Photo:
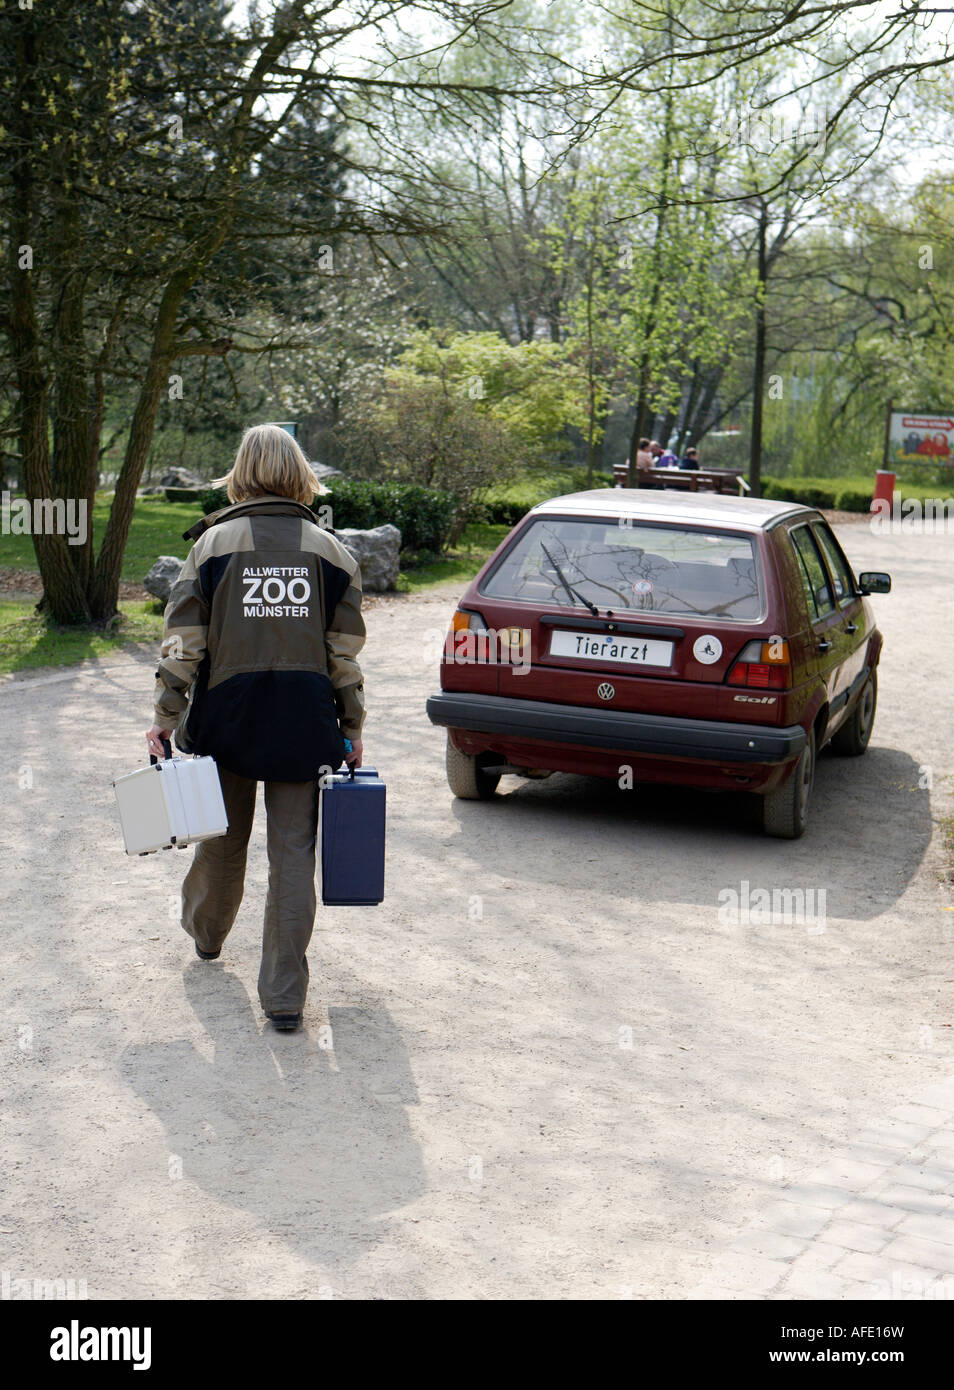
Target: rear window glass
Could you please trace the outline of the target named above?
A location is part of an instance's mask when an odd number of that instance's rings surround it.
[[[753,539],[698,527],[652,526],[626,523],[626,519],[578,519],[563,517],[542,517],[531,523],[517,538],[480,589],[485,595],[565,607],[582,606],[582,598],[602,609],[631,610],[726,619],[753,619],[760,616],[762,605]]]

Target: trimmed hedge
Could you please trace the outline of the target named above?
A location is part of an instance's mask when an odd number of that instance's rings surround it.
[[[774,500],[795,502],[821,509],[836,509],[846,511],[866,513],[870,511],[872,492],[853,488],[838,489],[809,484],[802,484],[796,479],[785,481],[764,477],[762,490],[765,497]]]
[[[834,509],[836,505],[836,492],[832,489],[800,484],[796,480],[789,484],[776,479],[764,478],[762,486],[762,495],[771,500],[799,503],[803,505],[819,509]]]
[[[445,548],[454,523],[458,503],[454,493],[415,484],[343,479],[334,479],[329,486],[329,493],[317,497],[311,509],[320,518],[324,508],[330,507],[332,528],[371,529],[390,522],[400,530],[402,549],[439,553]],[[223,489],[209,489],[200,496],[203,512],[207,514],[228,505],[227,495]]]
[[[489,501],[481,505],[481,518],[488,523],[504,525],[511,527],[517,525],[530,508],[522,502],[517,501],[499,499]]]
[[[369,529],[389,522],[400,530],[402,549],[437,552],[445,549],[456,518],[458,499],[454,493],[418,484],[335,479],[329,484],[330,495],[317,498],[313,508],[318,513],[323,505],[331,505],[332,524],[336,529],[347,528]]]
[[[871,509],[872,493],[849,489],[842,492],[838,495],[837,504],[838,509],[845,511],[868,513]]]

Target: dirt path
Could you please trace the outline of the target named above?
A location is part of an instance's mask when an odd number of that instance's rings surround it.
[[[876,601],[887,640],[873,749],[858,763],[821,760],[811,831],[795,845],[760,838],[731,798],[625,794],[612,785],[559,776],[539,784],[508,779],[493,805],[454,803],[444,784],[442,739],[422,711],[454,593],[375,603],[367,618],[368,754],[390,784],[389,898],[381,909],[321,912],[310,954],[313,982],[303,1035],[264,1032],[255,992],[264,874],[263,813],[255,826],[246,901],[219,964],[198,964],[175,916],[189,851],[129,860],[122,849],[109,780],[139,762],[153,679],[149,653],[0,683],[5,787],[2,1144],[6,1177],[0,1197],[0,1266],[15,1279],[84,1279],[91,1297],[683,1297],[700,1287],[812,1297],[788,1272],[817,1246],[819,1226],[817,1189],[790,1247],[777,1210],[832,1161],[843,1174],[829,1189],[855,1203],[875,1179],[858,1156],[859,1137],[954,1075],[954,902],[945,871],[940,817],[952,813],[951,691],[954,686],[954,536],[878,538],[856,525],[842,533],[856,566],[892,570],[897,591]],[[827,890],[826,929],[721,925],[719,893],[742,884]],[[840,1286],[847,1295],[877,1276],[856,1262]],[[856,1249],[822,1238],[829,1269]]]

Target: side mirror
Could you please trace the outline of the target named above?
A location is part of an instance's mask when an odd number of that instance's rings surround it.
[[[892,581],[889,574],[882,572],[862,572],[858,577],[859,588],[862,595],[890,593],[892,585]]]

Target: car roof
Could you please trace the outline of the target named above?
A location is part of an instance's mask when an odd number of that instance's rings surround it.
[[[698,524],[725,525],[751,530],[766,529],[784,518],[801,513],[812,514],[813,510],[801,504],[759,498],[737,497],[717,494],[622,488],[604,488],[551,498],[531,509],[534,515],[577,515],[584,512],[593,515],[627,515],[644,520],[660,520]]]

